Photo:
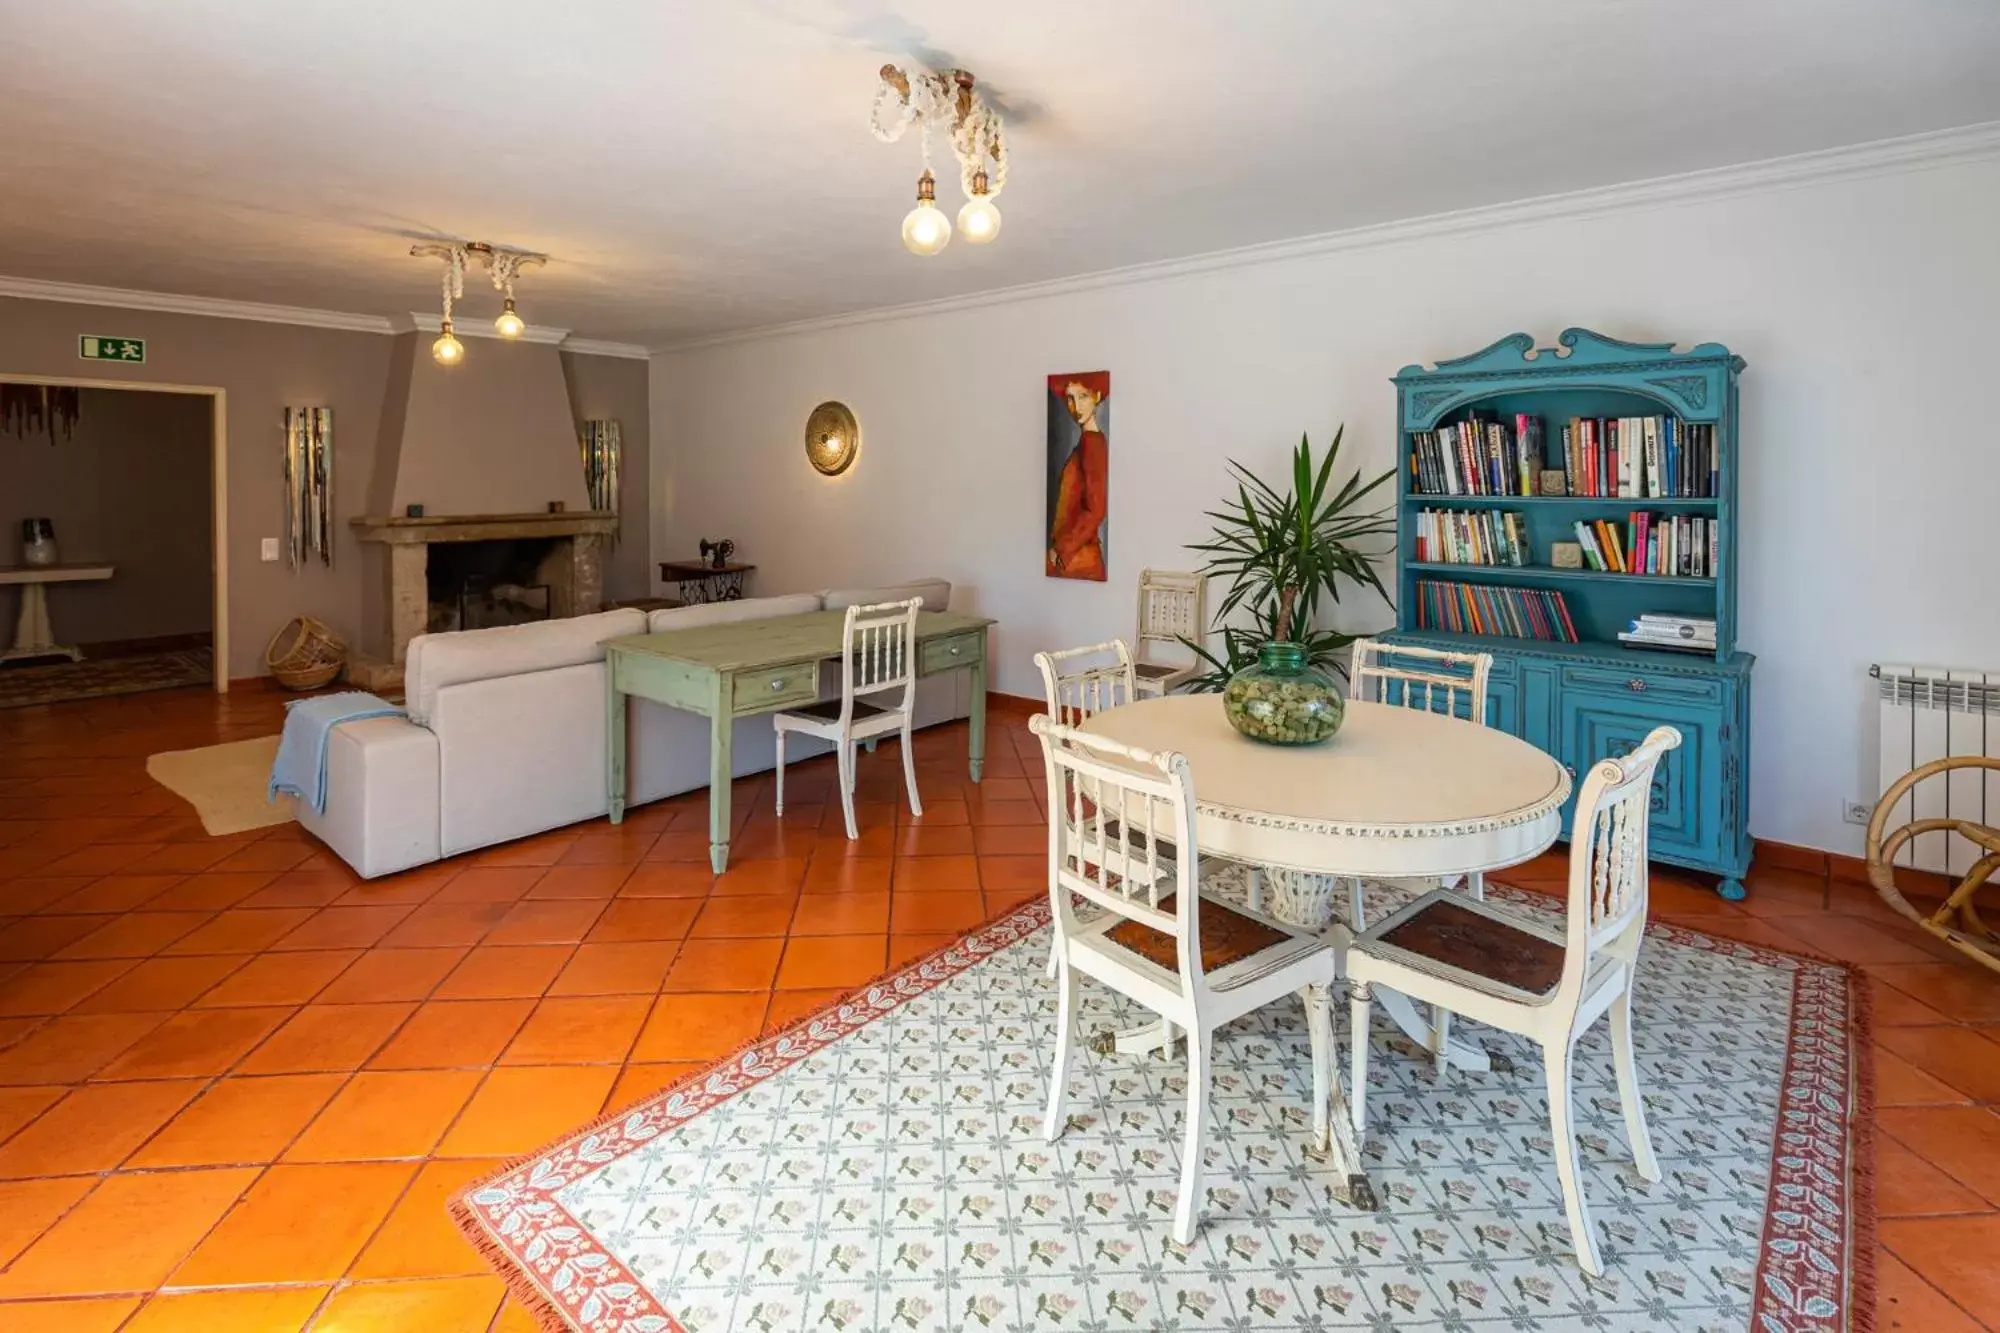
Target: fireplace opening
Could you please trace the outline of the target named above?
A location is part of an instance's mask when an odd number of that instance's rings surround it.
[[[518,538],[434,543],[428,549],[426,579],[429,608],[427,630],[432,633],[527,623],[547,619],[552,615],[550,579],[544,572],[546,562],[568,543],[566,538]]]

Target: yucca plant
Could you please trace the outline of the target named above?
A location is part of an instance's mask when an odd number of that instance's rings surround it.
[[[1313,626],[1322,595],[1337,604],[1343,580],[1365,585],[1390,600],[1374,564],[1390,551],[1370,548],[1375,539],[1394,536],[1396,524],[1387,504],[1366,505],[1367,498],[1395,476],[1393,469],[1364,482],[1357,469],[1335,490],[1332,483],[1344,435],[1343,425],[1316,467],[1308,437],[1303,436],[1293,455],[1290,481],[1283,493],[1232,460],[1229,467],[1238,492],[1234,505],[1205,515],[1215,521],[1212,539],[1189,547],[1207,557],[1203,575],[1229,579],[1229,589],[1217,607],[1213,627],[1222,635],[1222,654],[1189,640],[1188,645],[1210,669],[1186,682],[1189,690],[1218,692],[1236,672],[1255,661],[1262,644],[1273,641],[1300,643],[1313,664],[1338,670],[1335,656],[1357,637]],[[1250,624],[1227,624],[1234,612],[1249,610]]]

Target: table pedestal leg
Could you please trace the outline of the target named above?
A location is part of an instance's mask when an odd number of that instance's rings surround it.
[[[77,649],[58,645],[54,640],[47,609],[46,586],[38,582],[21,584],[21,594],[13,645],[0,653],[0,661],[60,656],[79,661],[82,654]]]

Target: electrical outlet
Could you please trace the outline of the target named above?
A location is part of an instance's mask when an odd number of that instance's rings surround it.
[[[1873,808],[1871,804],[1858,801],[1843,802],[1843,817],[1846,823],[1866,826],[1872,817]]]
[[[280,539],[275,537],[266,537],[261,540],[260,553],[261,562],[278,562],[281,554],[280,545]]]

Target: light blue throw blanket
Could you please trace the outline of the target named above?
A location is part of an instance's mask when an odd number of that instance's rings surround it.
[[[317,813],[324,813],[327,781],[326,745],[331,729],[344,722],[384,716],[401,716],[405,710],[390,704],[370,692],[350,691],[289,701],[281,741],[270,775],[267,802],[282,792],[294,796]]]

